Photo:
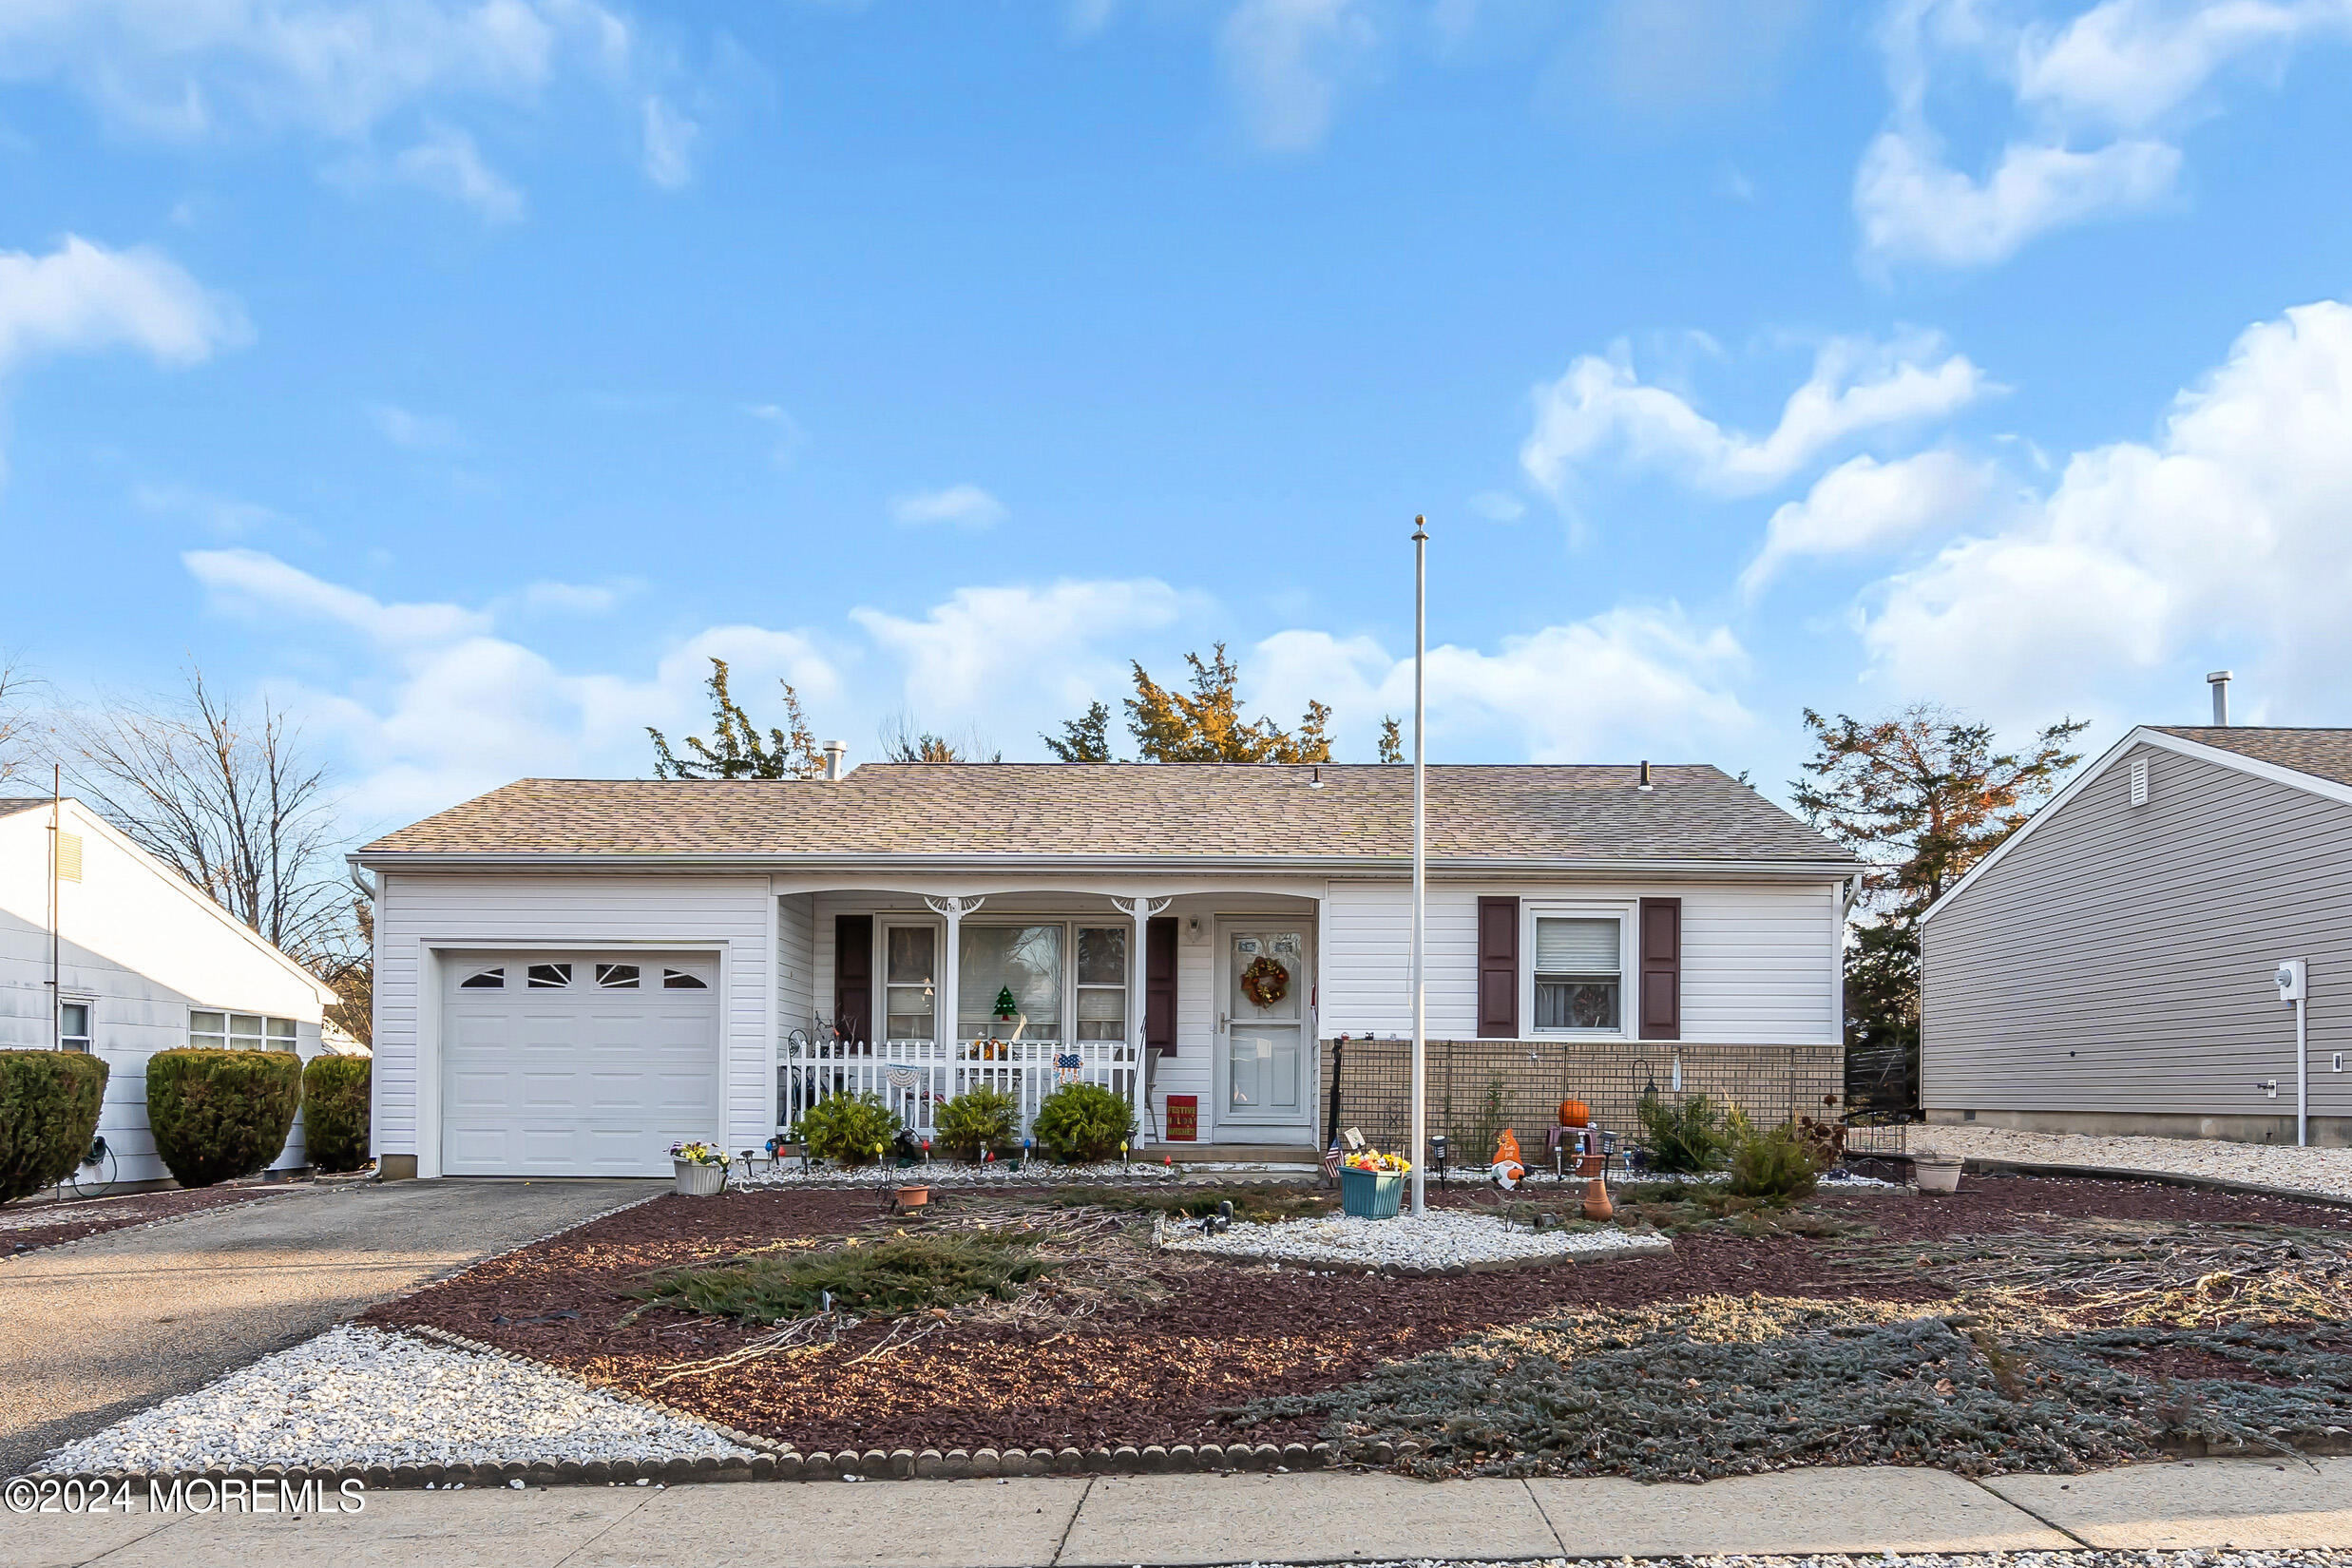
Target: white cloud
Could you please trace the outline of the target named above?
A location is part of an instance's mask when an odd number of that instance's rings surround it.
[[[668,649],[645,678],[567,673],[541,653],[497,634],[493,613],[444,602],[389,603],[351,587],[329,583],[259,551],[192,551],[182,558],[217,610],[281,633],[293,622],[306,645],[308,667],[340,655],[348,672],[336,680],[292,683],[279,693],[320,734],[342,743],[354,777],[352,809],[360,821],[386,824],[412,818],[525,775],[642,775],[651,770],[647,724],[678,736],[704,729],[709,710],[700,689],[713,656],[730,660],[736,696],[755,714],[773,712],[774,679],[792,679],[814,708],[837,699],[841,686],[835,669],[806,634],[742,625],[712,627]],[[542,583],[520,596],[526,602],[587,592],[568,585]]]
[[[1620,761],[1629,750],[1702,759],[1752,730],[1755,722],[1732,689],[1747,668],[1747,656],[1728,629],[1695,627],[1676,606],[1617,608],[1589,619],[1504,639],[1494,652],[1450,644],[1430,649],[1426,680],[1432,746],[1457,758],[1519,754],[1537,761]],[[1384,715],[1409,720],[1412,688],[1411,657],[1393,658],[1370,638],[1339,639],[1321,631],[1293,628],[1259,642],[1245,666],[1245,692],[1253,707],[1288,718],[1313,697],[1333,706],[1335,733],[1363,738],[1359,749],[1368,755],[1373,729]]]
[[[902,525],[944,524],[973,528],[986,528],[1005,518],[1007,509],[990,493],[977,485],[964,482],[936,491],[917,492],[895,498],[891,504],[892,518]]]
[[[1761,438],[1725,430],[1673,392],[1640,381],[1622,349],[1609,356],[1580,355],[1558,380],[1537,387],[1535,426],[1520,449],[1521,467],[1539,487],[1558,497],[1574,468],[1606,455],[1634,467],[1666,468],[1692,487],[1720,494],[1752,493],[1783,483],[1840,443],[1864,432],[1945,417],[1994,389],[1974,364],[1927,335],[1884,342],[1839,336],[1820,347],[1810,377],[1788,398],[1775,428]]]
[[[1917,131],[1887,131],[1874,141],[1858,172],[1854,201],[1866,250],[1881,259],[1922,261],[1947,267],[1979,266],[2006,259],[2035,237],[2050,229],[2145,208],[2170,193],[2180,165],[2178,149],[2154,141],[2118,141],[2086,153],[2056,145],[2012,143],[1988,178],[1979,181],[1944,163],[1931,139]]]
[[[850,619],[904,666],[904,706],[941,722],[959,721],[966,716],[1015,722],[1022,736],[1082,711],[1088,701],[1125,686],[1125,661],[1142,637],[1206,609],[1205,602],[1154,579],[1128,581],[1062,581],[1044,586],[963,587],[918,621],[864,606],[851,611]],[[1117,653],[1104,651],[1102,643],[1119,643]]]
[[[518,221],[524,215],[526,203],[522,192],[484,163],[472,135],[447,125],[434,125],[424,140],[392,157],[391,170],[396,178],[426,191],[473,208],[487,221],[498,224]]]
[[[365,164],[379,135],[479,105],[539,106],[568,81],[590,84],[612,105],[644,116],[647,176],[662,183],[681,171],[692,126],[675,116],[662,122],[658,141],[648,91],[678,69],[620,13],[596,0],[31,0],[0,8],[0,81],[61,83],[89,100],[112,130],[167,141],[244,141],[277,135],[313,136],[360,150]],[[519,194],[488,168],[471,143],[436,133],[399,156],[398,170],[498,219],[520,212]]]
[[[375,403],[368,406],[366,411],[371,422],[385,440],[397,447],[412,450],[423,450],[448,447],[456,440],[456,429],[449,420],[420,413],[392,403]]]
[[[1256,141],[1271,151],[1300,152],[1319,146],[1330,127],[1342,86],[1367,75],[1375,65],[1382,35],[1366,0],[1240,0],[1223,20],[1218,46],[1229,83]]]
[[[693,154],[701,128],[658,95],[646,97],[643,106],[643,166],[647,179],[664,189],[679,189],[691,182],[694,172]]]
[[[1889,125],[1867,148],[1858,171],[1853,198],[1866,255],[1879,262],[1909,260],[1954,268],[2002,261],[2043,232],[2149,207],[2172,192],[2182,164],[2179,140],[2215,78],[2247,59],[2277,61],[2304,39],[2352,39],[2352,0],[2100,0],[2059,27],[2016,20],[1978,0],[1903,0],[1890,9],[1882,33],[1896,106]],[[1925,105],[1937,82],[1966,70],[1991,78],[2021,123],[1982,177],[1949,164]]]
[[[293,518],[270,507],[180,486],[141,484],[132,487],[132,502],[149,513],[192,518],[217,533],[233,538],[292,524]]]
[[[1930,694],[1972,701],[1994,713],[2042,712],[2057,693],[2113,689],[2170,673],[2172,662],[2216,657],[2261,679],[2282,705],[2302,702],[2316,722],[2341,721],[2342,670],[2352,656],[2352,305],[2324,300],[2247,329],[2216,372],[2178,396],[2156,440],[2114,444],[2075,454],[2052,491],[2023,508],[2010,526],[1955,542],[1925,564],[1887,580],[1860,621],[1875,677],[1905,695]]]
[[[0,375],[37,356],[126,347],[141,350],[165,364],[186,365],[201,361],[217,349],[244,340],[248,329],[234,303],[205,289],[171,259],[143,246],[116,251],[70,235],[54,251],[40,256],[19,251],[0,251]]]
[[[1751,597],[1760,592],[1788,562],[1798,557],[1849,554],[1887,547],[1933,529],[1954,526],[1979,512],[1993,487],[1990,469],[1948,450],[1932,450],[1884,463],[1868,455],[1858,456],[1822,474],[1805,498],[1781,505],[1769,521],[1765,546],[1740,578],[1743,592]]]
[[[1519,497],[1503,491],[1486,490],[1469,496],[1468,505],[1475,513],[1493,522],[1505,523],[1518,521],[1525,515],[1526,506]]]

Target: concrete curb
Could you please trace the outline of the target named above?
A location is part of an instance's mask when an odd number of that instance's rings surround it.
[[[2352,1196],[2185,1173],[2023,1161],[1983,1157],[1969,1157],[1962,1161],[1965,1173],[1981,1176],[2005,1175],[2148,1182],[2228,1194],[2300,1202],[2333,1208],[2352,1209]]]

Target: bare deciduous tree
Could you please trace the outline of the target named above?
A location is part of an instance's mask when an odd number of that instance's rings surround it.
[[[0,654],[0,785],[6,785],[36,761],[31,738],[37,723],[27,702],[39,682],[13,658]]]
[[[341,839],[325,772],[305,754],[287,717],[264,702],[255,712],[220,698],[192,668],[183,697],[153,702],[114,701],[65,719],[62,736],[77,793],[142,846],[290,956],[318,970],[349,962],[354,947],[350,894],[336,850]]]

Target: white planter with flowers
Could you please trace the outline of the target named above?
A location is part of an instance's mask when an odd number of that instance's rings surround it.
[[[676,1192],[680,1195],[708,1196],[720,1195],[726,1188],[730,1157],[721,1147],[708,1143],[680,1141],[673,1144],[669,1152],[674,1163]]]

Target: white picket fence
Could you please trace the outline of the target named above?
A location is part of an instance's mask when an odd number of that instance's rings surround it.
[[[779,1130],[796,1123],[810,1107],[830,1095],[874,1093],[921,1138],[934,1135],[939,1105],[975,1086],[987,1085],[1013,1096],[1025,1138],[1042,1099],[1066,1081],[1080,1080],[1103,1085],[1126,1100],[1141,1124],[1143,1083],[1139,1049],[1128,1042],[857,1042],[794,1039],[779,1049],[777,1121]]]

